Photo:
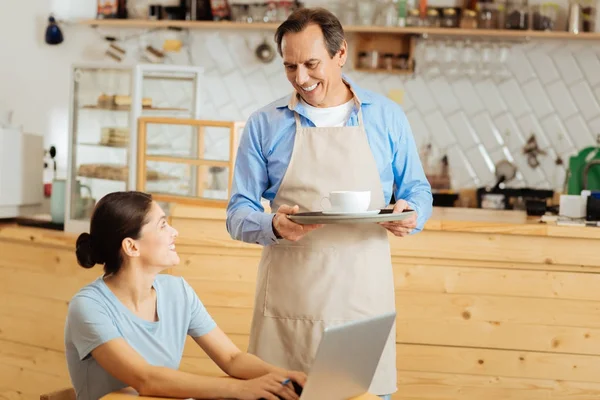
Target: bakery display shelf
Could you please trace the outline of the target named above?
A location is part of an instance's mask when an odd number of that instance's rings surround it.
[[[131,107],[129,105],[109,106],[88,105],[84,105],[82,109],[89,110],[93,110],[116,111],[130,111]],[[189,112],[189,110],[184,108],[168,107],[161,107],[143,106],[142,109],[144,111],[168,111],[185,112]]]
[[[88,142],[81,142],[76,145],[91,147],[108,148],[115,149],[113,148],[124,149],[129,149],[129,144],[127,143],[120,144],[112,143]],[[173,150],[172,147],[168,146],[152,145],[148,145],[147,149],[154,150],[159,150],[163,151],[168,150]]]
[[[98,164],[81,164],[77,171],[77,176],[87,178],[114,181],[120,181],[127,182],[129,175],[129,170],[127,166],[116,164],[104,164],[100,163]],[[180,180],[180,177],[170,175],[153,170],[148,169],[146,173],[146,180],[155,182],[158,181],[175,181]]]

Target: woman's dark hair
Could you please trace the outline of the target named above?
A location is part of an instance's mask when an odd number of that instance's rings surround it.
[[[103,264],[105,275],[116,274],[122,266],[123,260],[121,249],[122,243],[125,238],[139,239],[141,228],[147,223],[147,217],[152,205],[152,198],[150,194],[134,191],[114,192],[103,197],[95,207],[91,220],[89,233],[81,233],[76,242],[76,254],[79,265],[85,268],[90,268],[98,264]]]
[[[327,50],[331,58],[339,51],[345,38],[344,30],[340,22],[336,16],[326,9],[317,7],[318,8],[301,8],[293,12],[277,29],[275,35],[275,40],[277,44],[278,53],[282,56],[282,41],[285,34],[290,33],[298,33],[304,30],[310,24],[316,24],[321,28]]]

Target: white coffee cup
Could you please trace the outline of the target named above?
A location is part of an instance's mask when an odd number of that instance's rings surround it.
[[[333,191],[321,200],[321,206],[325,212],[361,213],[360,212],[368,211],[371,200],[371,191]],[[324,207],[323,203],[326,199],[329,203],[331,207]]]

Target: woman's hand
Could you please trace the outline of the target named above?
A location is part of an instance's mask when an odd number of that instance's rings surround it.
[[[257,400],[261,399],[270,400],[279,400],[279,398],[287,400],[298,400],[299,396],[295,392],[291,382],[284,384],[284,382],[289,378],[278,373],[269,373],[258,378],[237,382],[237,389],[235,394],[235,398],[241,400]],[[297,379],[302,379],[300,375],[298,375]],[[289,379],[293,379],[290,375]]]

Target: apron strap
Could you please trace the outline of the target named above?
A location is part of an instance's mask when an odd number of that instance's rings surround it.
[[[362,107],[359,107],[358,114],[358,126],[363,126],[363,118]]]

